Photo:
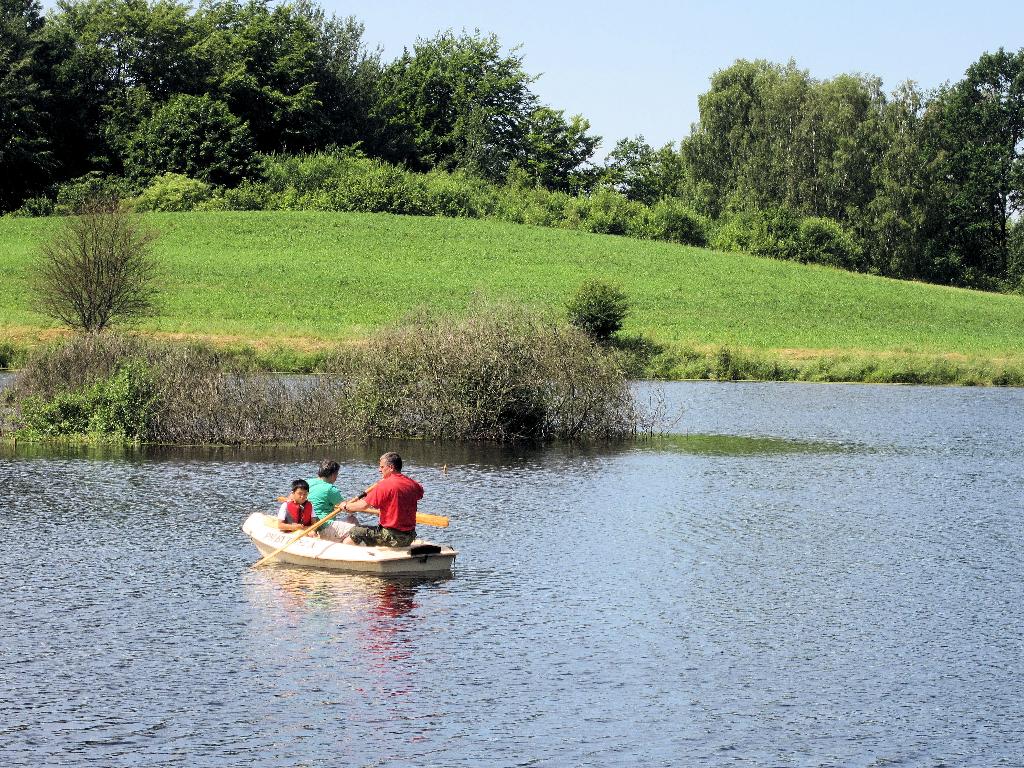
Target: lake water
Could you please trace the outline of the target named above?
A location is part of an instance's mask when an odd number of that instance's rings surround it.
[[[258,553],[240,530],[242,519],[311,471],[323,449],[104,451],[0,449],[0,504],[8,517],[0,560],[0,766],[125,766],[1024,766],[1024,546],[1022,540],[1024,390],[777,384],[681,383],[664,387],[670,405],[685,410],[674,436],[621,449],[528,449],[402,444],[408,472],[428,488],[423,510],[452,516],[448,530],[420,530],[461,549],[452,578],[408,582],[275,566],[251,569]],[[352,494],[374,480],[378,444],[331,452],[344,464],[338,486]]]

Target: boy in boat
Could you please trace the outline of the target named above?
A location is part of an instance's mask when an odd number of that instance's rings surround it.
[[[343,543],[375,546],[398,547],[408,547],[416,537],[415,525],[418,500],[423,499],[424,491],[419,483],[401,473],[402,460],[398,453],[390,452],[380,457],[379,468],[382,478],[361,498],[343,503],[343,510],[347,512],[357,512],[373,507],[380,510],[380,524],[372,527],[357,525],[351,528]]]
[[[325,459],[320,463],[316,477],[308,479],[309,490],[309,500],[312,505],[315,518],[321,520],[332,512],[343,500],[341,493],[334,484],[338,478],[340,467],[338,462]],[[342,541],[357,521],[354,515],[350,515],[344,520],[337,516],[319,528],[315,534],[332,541]]]
[[[291,483],[291,492],[287,500],[282,503],[278,512],[278,529],[285,532],[290,532],[304,529],[314,522],[313,505],[308,501],[309,485],[305,480],[297,479]]]

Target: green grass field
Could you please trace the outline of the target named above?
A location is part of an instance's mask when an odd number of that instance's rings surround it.
[[[727,346],[791,360],[838,354],[956,356],[977,360],[1024,362],[1024,298],[892,280],[791,263],[661,243],[480,220],[305,212],[211,212],[149,215],[145,219],[161,233],[154,249],[165,269],[160,313],[139,326],[142,331],[201,337],[223,345],[290,346],[309,351],[334,342],[356,341],[420,305],[460,312],[477,297],[525,303],[557,316],[583,280],[591,276],[618,285],[632,298],[634,308],[624,330],[672,349]],[[56,325],[35,311],[27,290],[34,253],[60,220],[7,218],[0,221],[0,342],[28,345],[48,336]]]

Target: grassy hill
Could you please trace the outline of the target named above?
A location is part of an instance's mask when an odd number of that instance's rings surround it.
[[[669,244],[480,220],[305,212],[210,212],[149,215],[146,220],[162,233],[154,248],[165,268],[160,314],[141,325],[141,331],[204,338],[214,343],[311,352],[340,341],[356,341],[419,305],[460,312],[477,296],[532,304],[555,317],[585,278],[596,277],[620,286],[635,305],[624,330],[628,336],[641,336],[663,347],[662,372],[671,376],[689,375],[688,363],[705,353],[720,357],[722,346],[753,359],[806,365],[806,361],[833,359],[879,360],[895,356],[922,361],[950,360],[969,365],[1024,369],[1024,298],[884,279],[822,268]],[[26,290],[34,251],[59,222],[55,219],[7,219],[0,219],[0,342],[28,345],[53,334],[54,323],[34,311]]]

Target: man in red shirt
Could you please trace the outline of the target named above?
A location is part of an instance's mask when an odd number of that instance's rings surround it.
[[[418,500],[424,496],[422,485],[401,473],[402,460],[398,453],[390,452],[380,457],[379,468],[382,478],[360,499],[344,502],[343,509],[347,512],[359,512],[371,507],[380,509],[380,524],[372,527],[357,525],[351,529],[343,543],[375,546],[408,547],[416,537],[415,525]]]

